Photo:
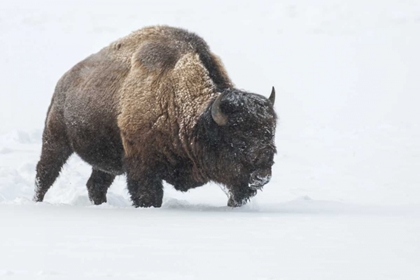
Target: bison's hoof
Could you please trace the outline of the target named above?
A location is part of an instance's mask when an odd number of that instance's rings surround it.
[[[133,203],[133,206],[137,208],[141,207],[142,208],[151,208],[149,207],[160,208],[161,206],[161,204],[155,203],[146,203],[142,202],[144,203]]]
[[[100,205],[107,202],[106,196],[105,198],[101,197],[91,197],[89,198],[91,202],[95,205]]]
[[[139,207],[146,208],[154,207],[155,208],[160,208],[162,204],[162,200],[157,200],[135,199],[137,200],[133,200],[133,206],[137,208]]]
[[[100,205],[107,202],[106,193],[98,191],[98,190],[90,188],[88,188],[89,198],[90,201],[95,205]]]
[[[44,194],[37,194],[33,197],[33,201],[36,202],[42,202],[44,199]]]

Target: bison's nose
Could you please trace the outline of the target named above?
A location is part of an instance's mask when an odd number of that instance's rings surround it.
[[[256,189],[260,189],[261,188],[271,180],[271,169],[270,171],[266,171],[260,172],[257,171],[251,174],[249,185],[249,187]]]

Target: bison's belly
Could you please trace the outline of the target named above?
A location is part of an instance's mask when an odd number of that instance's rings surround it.
[[[69,141],[74,151],[85,161],[97,169],[116,175],[123,173],[123,166],[122,162],[124,152],[116,117],[112,109],[107,106],[97,106],[96,102],[89,104],[87,96],[80,95],[76,97],[68,95],[64,111],[64,118]]]
[[[174,186],[175,189],[184,192],[197,187],[204,185],[207,181],[199,180],[193,177],[192,163],[185,159],[185,161],[176,164],[172,166],[168,166],[165,174],[163,179],[168,183]]]
[[[73,150],[85,161],[95,168],[111,174],[119,175],[123,173],[123,147],[119,136],[116,132],[106,128],[107,127],[98,127],[94,129],[87,127],[74,126],[68,130],[69,138]]]

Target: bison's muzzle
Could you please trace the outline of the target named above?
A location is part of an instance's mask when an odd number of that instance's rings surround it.
[[[249,187],[252,189],[257,190],[262,189],[262,187],[268,183],[271,179],[271,169],[266,169],[262,170],[258,170],[251,173],[249,183]]]

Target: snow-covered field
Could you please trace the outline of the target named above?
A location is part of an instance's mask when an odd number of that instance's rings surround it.
[[[193,1],[75,0],[70,1],[28,0],[2,0],[0,7],[0,278],[15,279],[282,279],[420,279],[420,1],[330,0]],[[222,59],[231,77],[238,87],[269,96],[272,84],[277,90],[276,109],[280,118],[276,139],[278,152],[272,181],[245,207],[234,209],[226,207],[227,198],[218,186],[211,184],[184,194],[167,185],[162,209],[134,209],[130,205],[123,177],[117,179],[109,191],[108,204],[94,207],[89,203],[85,186],[91,168],[75,156],[71,158],[43,203],[36,204],[31,201],[34,188],[35,166],[39,157],[43,124],[54,86],[62,74],[81,59],[134,30],[151,24],[168,24],[186,28],[201,35]]]

